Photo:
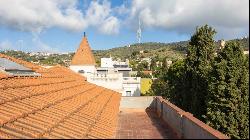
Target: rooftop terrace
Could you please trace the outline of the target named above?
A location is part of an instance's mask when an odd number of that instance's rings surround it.
[[[127,109],[123,108],[125,109],[120,109],[120,111],[118,119],[118,126],[117,126],[115,138],[120,139],[170,139],[175,139],[178,137],[177,136],[171,128],[159,118],[154,110],[148,109]]]
[[[41,74],[41,76],[14,76],[0,71],[0,139],[7,138],[144,138],[211,138],[216,139],[220,138],[225,139],[228,137],[208,126],[192,116],[193,115],[182,110],[160,97],[147,96],[139,97],[122,97],[119,93],[87,82],[85,78],[64,67],[58,66],[48,69],[17,59],[0,54],[0,58],[5,58],[31,69],[36,72]]]
[[[228,137],[216,130],[210,127],[202,122],[196,118],[191,114],[182,110],[161,97],[157,96],[142,96],[140,97],[121,97],[119,112],[118,122],[118,126],[116,130],[115,138],[136,139],[136,138],[151,139],[181,139],[179,138],[186,139],[228,139]]]

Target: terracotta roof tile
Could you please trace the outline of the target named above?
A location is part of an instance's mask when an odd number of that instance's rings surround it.
[[[0,71],[0,79],[8,78],[9,76],[3,72]]]
[[[34,71],[41,73],[43,75],[39,77],[6,77],[0,80],[0,139],[3,138],[111,138],[114,134],[119,110],[120,94],[111,90],[86,82],[85,78],[72,72],[72,71],[64,67],[58,66],[49,69],[45,69],[26,62],[2,55],[0,57],[4,57],[16,62],[21,62],[26,66],[32,67]]]
[[[82,40],[79,47],[76,52],[72,59],[71,64],[72,65],[95,65],[96,63],[95,64],[95,59],[93,55],[90,47],[86,36],[82,39]]]
[[[143,71],[144,74],[152,74],[152,71]]]

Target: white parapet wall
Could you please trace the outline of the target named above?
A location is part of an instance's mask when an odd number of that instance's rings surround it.
[[[87,77],[87,81],[94,84],[110,89],[114,90],[118,92],[122,93],[122,85],[123,87],[122,82],[123,78],[122,77],[122,73],[112,73],[104,74],[100,74],[94,73],[96,74],[88,75]]]

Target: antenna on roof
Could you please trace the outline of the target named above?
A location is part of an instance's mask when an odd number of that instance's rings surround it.
[[[84,37],[86,37],[86,33],[84,31]]]

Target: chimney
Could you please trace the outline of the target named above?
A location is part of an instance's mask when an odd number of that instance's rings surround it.
[[[86,37],[86,33],[84,31],[84,37]]]

